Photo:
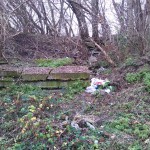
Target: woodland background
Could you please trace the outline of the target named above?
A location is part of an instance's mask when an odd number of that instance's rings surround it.
[[[119,61],[131,55],[137,54],[138,55],[143,55],[149,50],[150,30],[150,0],[123,0],[117,1],[113,0],[110,2],[113,6],[113,9],[109,10],[114,15],[109,18],[114,18],[113,24],[109,21],[107,15],[109,7],[105,8],[108,2],[104,0],[1,0],[0,5],[0,55],[1,59],[8,56],[15,57],[14,54],[18,53],[22,55],[26,55],[29,57],[36,57],[38,49],[45,49],[49,51],[48,47],[44,46],[40,47],[41,39],[47,39],[43,42],[49,41],[48,45],[55,43],[57,44],[51,46],[51,51],[53,46],[55,49],[51,52],[53,53],[57,52],[62,53],[62,49],[65,49],[66,56],[68,51],[71,51],[73,57],[76,57],[77,53],[81,53],[81,51],[85,54],[89,55],[89,51],[93,50],[97,48],[101,50],[107,60],[114,66],[118,60]],[[30,49],[21,44],[21,43],[31,44]],[[30,39],[28,35],[35,35],[34,38]],[[25,49],[29,49],[27,53]],[[61,41],[60,44],[56,42]],[[79,49],[79,52],[75,51]],[[20,46],[18,49],[18,45]],[[82,54],[79,56],[83,56]],[[113,56],[114,58],[110,58]]]

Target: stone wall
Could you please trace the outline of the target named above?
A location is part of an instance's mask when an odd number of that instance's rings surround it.
[[[56,68],[44,67],[14,67],[6,65],[1,65],[0,68],[0,87],[5,87],[12,84],[13,83],[19,84],[24,83],[33,85],[38,86],[42,88],[54,89],[61,88],[68,86],[77,80],[88,80],[90,76],[90,72],[86,66],[64,66]]]

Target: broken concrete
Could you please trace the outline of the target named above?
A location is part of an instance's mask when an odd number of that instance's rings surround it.
[[[16,78],[20,77],[22,72],[23,68],[19,67],[14,67],[6,65],[0,65],[0,77],[11,77]]]
[[[88,82],[87,80],[88,80],[90,76],[90,72],[86,66],[65,66],[56,68],[44,67],[23,67],[25,68],[20,67],[16,67],[5,65],[1,65],[0,68],[0,87],[5,87],[10,85],[13,83],[18,83],[16,84],[24,83],[33,85],[38,86],[42,88],[46,88],[53,89],[66,87],[70,85],[76,81],[77,80],[84,80]]]
[[[52,70],[52,68],[46,67],[27,67],[23,69],[22,76],[22,80],[25,81],[42,81],[46,80],[49,74]]]
[[[50,80],[65,80],[63,81],[68,80],[75,80],[79,79],[84,80],[89,78],[90,73],[88,69],[88,67],[84,66],[62,66],[64,67],[59,67],[54,69],[50,74],[47,79]]]

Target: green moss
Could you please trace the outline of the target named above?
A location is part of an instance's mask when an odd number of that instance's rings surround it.
[[[127,73],[126,77],[126,81],[129,83],[132,83],[140,81],[141,77],[142,76],[138,73]]]
[[[70,58],[66,57],[66,58],[52,59],[36,59],[35,62],[38,66],[43,67],[53,67],[53,68],[66,65],[72,64],[73,60]]]
[[[4,77],[0,79],[0,82],[14,82],[14,79],[9,77]]]
[[[79,80],[84,79],[88,79],[89,78],[89,74],[87,73],[63,73],[59,72],[61,73],[51,73],[49,77],[48,78],[48,79],[53,80],[74,80],[81,79]]]
[[[150,92],[150,70],[145,68],[145,69],[135,73],[127,73],[126,76],[126,81],[129,83],[133,83],[142,82],[145,86],[146,91],[149,92]]]
[[[46,80],[46,79],[48,75],[49,74],[23,74],[22,77],[23,81],[42,81]]]
[[[131,66],[135,64],[136,62],[136,60],[132,57],[130,57],[126,59],[124,63],[125,63],[125,66]]]

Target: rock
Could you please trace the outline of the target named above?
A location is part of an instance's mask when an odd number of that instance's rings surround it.
[[[51,70],[52,72],[52,68],[46,67],[27,67],[23,69],[22,76],[23,81],[41,81],[46,80],[50,72]]]
[[[78,79],[84,80],[86,82],[83,82],[83,86],[87,85],[87,81],[89,83],[90,72],[86,66],[69,66],[59,67],[55,69],[53,69],[49,67],[27,67],[23,68],[21,67],[17,67],[6,65],[0,65],[0,87],[5,87],[13,83],[13,82],[17,82],[17,84],[23,83],[32,85],[47,89],[62,89],[62,88],[70,86]]]
[[[14,67],[6,65],[0,65],[0,76],[3,77],[14,77],[15,78],[20,77],[23,69],[20,67]]]
[[[88,60],[90,66],[95,66],[97,62],[97,58],[93,56],[90,56]]]
[[[69,122],[67,121],[63,121],[61,124],[64,129],[65,127],[66,129],[67,125],[69,125]]]
[[[37,86],[44,89],[61,89],[69,86],[73,84],[75,82],[73,81],[63,81],[59,80],[55,81],[57,80],[51,81],[47,80],[49,81],[44,80],[46,81],[39,81],[35,82],[35,80],[33,81],[28,82],[30,81],[24,81],[24,83],[29,84],[35,86]],[[85,80],[85,82],[89,82],[87,81]]]
[[[59,67],[54,69],[50,72],[50,74],[47,79],[50,80],[73,80],[82,79],[86,80],[84,79],[89,79],[90,75],[90,70],[89,72],[88,67],[84,66],[61,66],[63,67]]]
[[[80,128],[78,124],[74,121],[72,121],[71,124],[71,126],[77,130],[81,129]]]

